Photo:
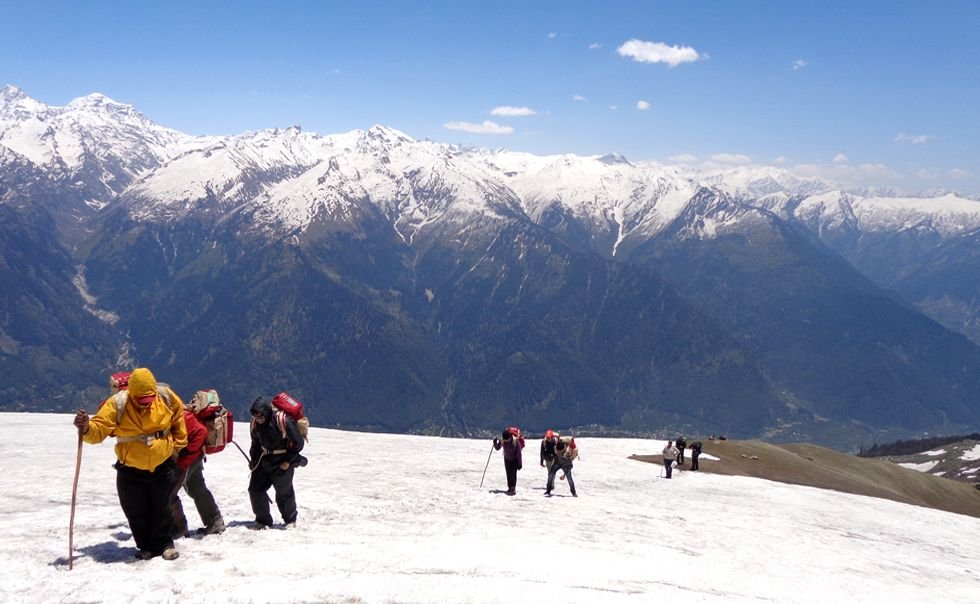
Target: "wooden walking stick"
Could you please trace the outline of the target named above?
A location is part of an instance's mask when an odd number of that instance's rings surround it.
[[[71,508],[69,530],[69,551],[68,562],[69,570],[73,569],[73,530],[77,496],[77,490],[79,478],[83,444],[83,435],[79,429],[77,441],[77,450],[76,463],[72,491]]]

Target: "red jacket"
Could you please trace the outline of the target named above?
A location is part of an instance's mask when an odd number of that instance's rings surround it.
[[[186,448],[182,449],[177,460],[177,465],[182,469],[186,469],[204,454],[204,448],[207,435],[207,430],[204,426],[196,417],[193,413],[185,409],[183,414],[187,431],[187,444]]]

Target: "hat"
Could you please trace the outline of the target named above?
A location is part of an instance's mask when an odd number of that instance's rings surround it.
[[[155,378],[150,370],[146,368],[137,368],[130,375],[128,387],[129,394],[132,399],[144,405],[152,402],[157,397],[157,383]]]
[[[553,437],[555,433],[554,432],[554,431],[550,429],[548,430],[547,430],[544,437],[549,439]]]

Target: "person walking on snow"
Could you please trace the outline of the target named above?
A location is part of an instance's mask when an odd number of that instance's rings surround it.
[[[300,455],[304,445],[304,441],[296,421],[286,413],[273,409],[272,403],[259,396],[251,405],[251,432],[250,462],[251,474],[248,489],[252,510],[255,515],[255,524],[253,528],[260,529],[271,527],[273,523],[267,492],[270,487],[275,487],[275,500],[286,528],[294,528],[298,516],[293,480],[295,466],[306,466],[306,458]]]
[[[225,523],[213,496],[206,484],[203,473],[204,464],[206,460],[204,448],[207,436],[207,429],[190,409],[184,409],[184,418],[188,435],[188,445],[180,451],[177,460],[177,467],[184,472],[184,477],[181,485],[193,501],[204,526],[197,530],[198,534],[219,534],[225,530]],[[188,525],[179,496],[175,492],[174,502],[175,536],[186,536]]]
[[[556,447],[556,456],[554,461],[549,470],[545,493],[546,496],[550,496],[554,486],[555,477],[559,469],[563,472],[563,477],[567,482],[573,497],[577,497],[576,490],[572,475],[573,460],[577,457],[578,453],[573,437],[567,440],[556,436],[557,440]]]
[[[550,429],[546,431],[545,436],[541,443],[540,452],[540,463],[541,467],[545,467],[546,465],[549,472],[556,458],[556,446],[559,436],[552,430]]]
[[[678,454],[677,461],[679,466],[683,465],[685,460],[685,449],[687,445],[686,439],[682,435],[675,440],[675,445],[678,450]]]
[[[662,452],[664,466],[666,470],[666,478],[669,479],[672,477],[672,466],[679,453],[678,449],[673,445],[673,441],[668,441]]]
[[[699,458],[702,452],[702,444],[699,440],[692,443],[691,448],[692,470],[696,472],[699,468]]]
[[[73,422],[85,442],[96,445],[111,435],[116,437],[115,453],[118,460],[115,464],[117,493],[138,550],[136,557],[143,560],[158,556],[171,561],[179,556],[171,537],[173,518],[171,503],[178,472],[175,460],[179,451],[188,445],[182,400],[166,384],[158,384],[149,368],[137,368],[130,374],[128,389],[114,394],[104,401],[95,415],[90,417],[84,410],[78,411]]]
[[[520,432],[519,428],[514,427],[510,427],[502,431],[500,439],[494,438],[493,443],[494,450],[503,450],[504,463],[508,489],[506,495],[516,495],[517,473],[522,467],[522,450],[525,445],[524,437]]]

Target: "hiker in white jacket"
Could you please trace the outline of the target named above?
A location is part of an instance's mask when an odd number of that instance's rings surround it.
[[[674,462],[677,458],[679,451],[673,444],[673,441],[668,441],[662,452],[664,466],[666,470],[666,478],[669,479],[672,477],[672,467]]]

